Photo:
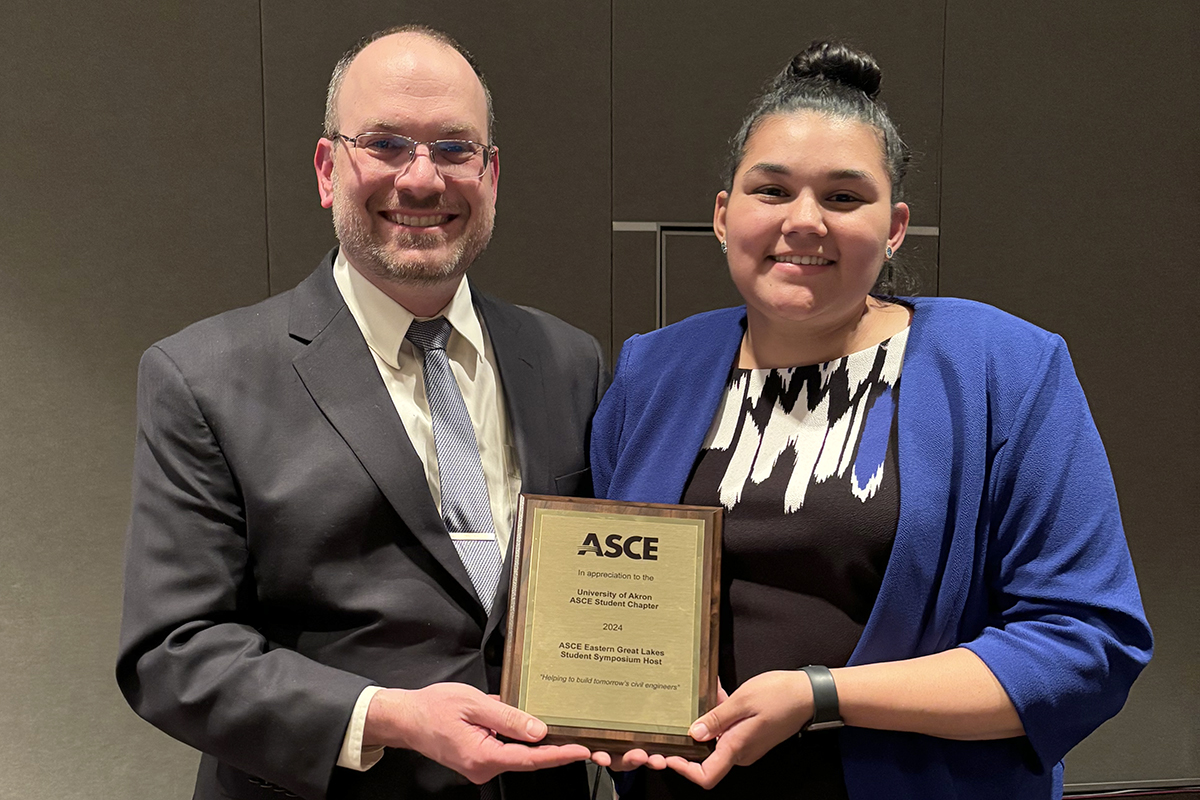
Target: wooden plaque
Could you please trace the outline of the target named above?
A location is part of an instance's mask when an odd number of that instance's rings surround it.
[[[615,754],[641,747],[648,752],[702,759],[712,750],[714,742],[698,743],[686,734],[693,721],[716,705],[722,508],[521,495],[514,537],[514,559],[501,690],[501,699],[543,720],[550,728],[544,744],[576,743]]]

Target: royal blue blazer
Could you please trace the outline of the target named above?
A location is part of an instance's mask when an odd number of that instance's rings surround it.
[[[849,665],[913,658],[963,645],[981,657],[1007,691],[1024,725],[1025,737],[988,741],[957,741],[910,733],[849,728],[839,731],[846,783],[851,798],[1050,798],[1062,795],[1062,759],[1069,750],[1122,707],[1132,683],[1151,656],[1152,642],[1125,538],[1108,461],[1062,338],[996,309],[970,301],[942,298],[915,298],[897,405],[900,513],[894,548],[872,612]],[[720,401],[744,331],[744,307],[705,313],[625,342],[611,387],[593,421],[591,460],[597,497],[677,504]]]

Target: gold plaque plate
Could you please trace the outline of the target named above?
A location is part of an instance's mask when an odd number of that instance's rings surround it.
[[[579,742],[593,749],[621,753],[636,747],[663,754],[703,759],[713,743],[697,743],[686,734],[692,722],[716,704],[721,509],[528,495],[521,496],[514,542],[514,564],[501,699],[543,720],[550,727],[545,743]]]

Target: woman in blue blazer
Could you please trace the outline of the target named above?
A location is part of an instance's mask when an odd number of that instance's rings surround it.
[[[717,196],[713,225],[746,307],[709,312],[626,342],[593,426],[593,471],[598,497],[726,507],[720,675],[728,699],[692,725],[695,739],[717,738],[716,751],[701,764],[634,751],[615,763],[620,768],[649,763],[635,791],[651,797],[690,797],[696,784],[725,795],[879,798],[1050,798],[1062,796],[1062,757],[1120,707],[1153,648],[1124,536],[1106,456],[1062,339],[993,308],[952,298],[897,300],[894,257],[903,242],[910,211],[898,200],[908,152],[876,97],[881,75],[872,57],[840,45],[819,42],[795,57],[764,93],[734,138],[726,189]]]

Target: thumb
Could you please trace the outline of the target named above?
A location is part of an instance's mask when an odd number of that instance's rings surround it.
[[[534,742],[543,738],[547,732],[547,726],[539,719],[503,702],[487,697],[475,708],[470,721],[506,737],[523,741]]]
[[[705,741],[721,735],[741,718],[740,705],[736,698],[732,698],[720,704],[693,722],[688,732],[691,737],[697,741]]]

